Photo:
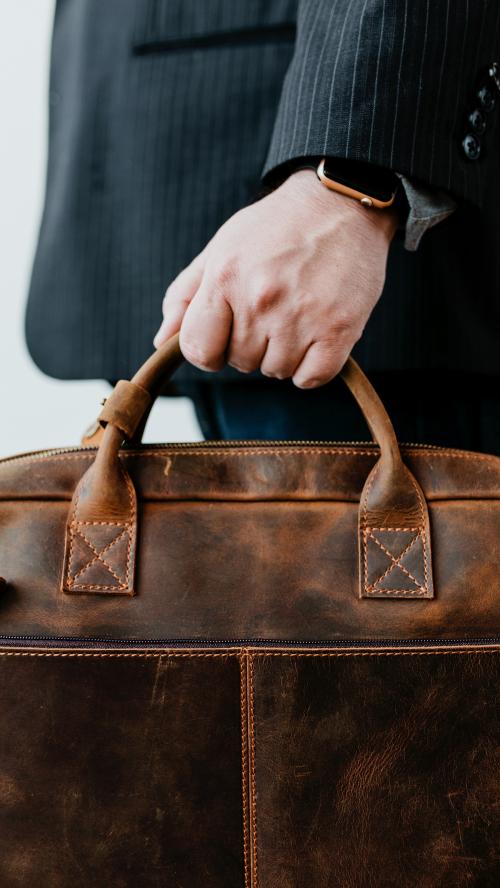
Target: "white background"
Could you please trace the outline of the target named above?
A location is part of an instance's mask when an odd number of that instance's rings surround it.
[[[25,302],[43,199],[46,156],[47,99],[53,0],[0,0],[0,32],[2,36],[0,58],[0,457],[20,451],[64,446],[78,443],[82,433],[98,413],[101,399],[110,389],[101,381],[69,382],[49,379],[36,368],[27,352],[23,331]],[[201,438],[190,400],[164,398],[156,406],[146,434],[147,440],[193,440]]]

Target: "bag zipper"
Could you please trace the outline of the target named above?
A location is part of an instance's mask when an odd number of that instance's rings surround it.
[[[238,440],[213,441],[209,440],[195,442],[147,443],[137,448],[122,448],[120,454],[139,455],[148,450],[161,450],[174,451],[219,449],[223,450],[242,449],[257,447],[264,449],[302,447],[306,447],[311,449],[329,447],[333,449],[346,447],[362,449],[370,448],[376,453],[379,449],[379,445],[372,441],[340,441],[322,440],[318,441],[302,440],[275,440],[246,439]],[[69,446],[64,448],[51,448],[43,450],[25,452],[6,457],[0,459],[0,464],[36,457],[46,457],[74,453],[97,453],[98,446]],[[439,445],[416,443],[400,442],[400,446],[404,448],[414,448],[427,451],[446,451],[452,453],[463,452],[456,448],[450,448]]]
[[[500,635],[469,638],[464,637],[441,639],[420,637],[412,639],[396,639],[392,638],[370,639],[297,640],[240,637],[223,639],[197,638],[167,638],[125,639],[106,636],[86,636],[2,635],[0,639],[0,646],[15,648],[37,647],[46,648],[70,647],[77,648],[99,648],[104,646],[108,649],[133,648],[220,648],[251,647],[256,648],[335,649],[367,649],[388,648],[405,649],[417,647],[443,648],[471,646],[494,647],[500,644]]]

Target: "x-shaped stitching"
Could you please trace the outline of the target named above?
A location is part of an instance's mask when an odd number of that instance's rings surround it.
[[[117,581],[120,585],[124,585],[124,579],[118,576],[110,565],[106,561],[103,556],[129,531],[126,525],[115,538],[105,545],[103,549],[99,552],[96,548],[88,539],[82,530],[81,525],[72,532],[81,537],[94,554],[93,558],[81,568],[72,577],[73,582],[97,562],[101,563]]]
[[[411,573],[411,572],[400,563],[402,559],[410,550],[421,537],[421,533],[417,531],[415,536],[411,539],[409,543],[397,557],[392,554],[382,542],[375,537],[372,531],[367,530],[367,536],[372,539],[379,548],[389,557],[392,562],[386,570],[371,585],[371,589],[380,584],[397,566],[416,586],[420,590],[425,593],[425,588]]]

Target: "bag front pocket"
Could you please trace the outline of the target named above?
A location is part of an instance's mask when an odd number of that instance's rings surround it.
[[[498,803],[500,784],[500,710],[498,705],[500,650],[483,649],[286,653],[255,655],[250,664],[251,714],[251,841],[255,850],[253,864],[258,888],[367,888],[435,888],[469,886],[484,888],[500,885],[500,811]]]
[[[49,649],[0,650],[0,776],[1,796],[0,829],[0,884],[6,886],[55,886],[59,888],[100,885],[117,888],[188,885],[192,888],[236,888],[244,885],[240,686],[239,657],[216,652],[183,652]]]

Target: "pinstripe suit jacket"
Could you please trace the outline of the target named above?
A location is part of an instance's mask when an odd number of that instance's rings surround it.
[[[500,93],[487,68],[500,57],[500,2],[494,0],[116,0],[58,0],[52,54],[50,134],[47,192],[27,311],[27,338],[33,357],[43,370],[58,377],[127,377],[151,350],[151,340],[160,320],[162,295],[169,282],[201,249],[225,219],[259,194],[262,177],[294,158],[325,154],[362,159],[392,168],[428,186],[447,190],[460,204],[454,215],[426,234],[417,253],[407,252],[398,237],[391,248],[385,291],[355,352],[367,369],[444,368],[500,374],[500,240],[497,208],[500,202],[500,110]],[[181,378],[207,375],[187,365],[178,372]],[[241,376],[228,367],[223,377]]]

